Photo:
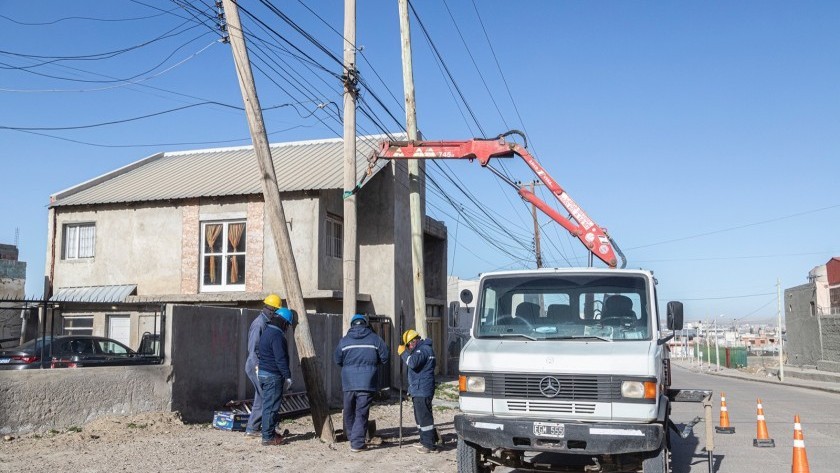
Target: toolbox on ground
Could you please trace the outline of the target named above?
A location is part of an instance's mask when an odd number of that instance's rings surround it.
[[[241,431],[245,431],[250,415],[249,413],[243,413],[228,411],[215,411],[212,425],[215,428],[223,430]]]

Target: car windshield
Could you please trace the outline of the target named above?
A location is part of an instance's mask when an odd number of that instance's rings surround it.
[[[602,341],[649,340],[652,334],[647,279],[641,275],[616,275],[551,274],[547,275],[510,275],[487,277],[482,284],[475,334],[479,338],[520,338],[524,340],[540,339]]]

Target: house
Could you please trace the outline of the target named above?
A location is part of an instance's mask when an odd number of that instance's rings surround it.
[[[48,301],[62,305],[56,331],[110,336],[135,348],[144,332],[159,330],[161,304],[168,303],[260,308],[264,297],[273,292],[284,298],[284,285],[264,207],[260,175],[252,146],[158,153],[50,196],[46,277],[52,290]],[[343,143],[342,139],[272,144],[271,149],[307,313],[342,313],[343,229]],[[394,319],[402,305],[413,306],[407,163],[381,160],[370,170],[367,158],[385,137],[368,136],[358,138],[357,176],[368,176],[357,194],[358,286],[357,310]],[[446,301],[446,226],[427,216],[424,221],[424,244],[427,314],[432,338],[446,327],[441,321]]]
[[[7,301],[23,299],[26,273],[26,263],[18,260],[19,255],[17,245],[0,244],[0,301],[7,300]],[[21,337],[22,321],[20,304],[9,302],[0,302],[0,347],[15,346]]]
[[[840,257],[833,257],[826,264],[815,267],[809,272],[808,283],[784,290],[784,302],[786,333],[786,342],[785,349],[787,363],[802,366],[814,366],[824,370],[840,372]]]

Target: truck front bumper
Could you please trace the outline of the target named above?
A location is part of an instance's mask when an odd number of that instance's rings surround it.
[[[481,447],[493,450],[499,448],[514,450],[544,452],[557,452],[573,454],[616,454],[649,452],[657,450],[663,443],[665,432],[662,424],[656,423],[642,424],[561,422],[562,427],[554,426],[551,435],[544,435],[536,432],[545,430],[545,419],[512,419],[489,416],[462,415],[455,415],[455,430],[465,440]],[[558,432],[562,428],[562,435]]]

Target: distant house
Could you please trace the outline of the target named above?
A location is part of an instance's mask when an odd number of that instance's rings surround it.
[[[840,257],[833,257],[825,264],[816,267],[809,272],[808,283],[784,290],[784,305],[787,337],[786,354],[788,364],[816,366],[821,369],[840,372]]]
[[[18,260],[19,254],[16,245],[0,244],[0,301],[7,300],[16,300],[23,299],[25,293],[26,263]],[[22,322],[20,305],[9,302],[0,302],[0,346],[15,346],[20,339]]]
[[[143,332],[155,330],[159,321],[155,304],[174,303],[259,308],[265,295],[274,291],[286,300],[272,236],[265,215],[260,176],[252,147],[231,148],[158,153],[50,196],[46,275],[51,287],[50,301],[62,304],[56,332],[104,335],[119,339],[136,348]],[[342,313],[343,192],[343,142],[339,139],[273,144],[271,150],[307,312]],[[413,304],[407,167],[404,162],[380,161],[369,171],[367,158],[382,137],[360,137],[358,143],[357,176],[371,172],[357,195],[358,220],[358,310],[391,318]],[[445,330],[441,321],[446,301],[446,226],[426,216],[424,227],[426,291],[431,334]]]

